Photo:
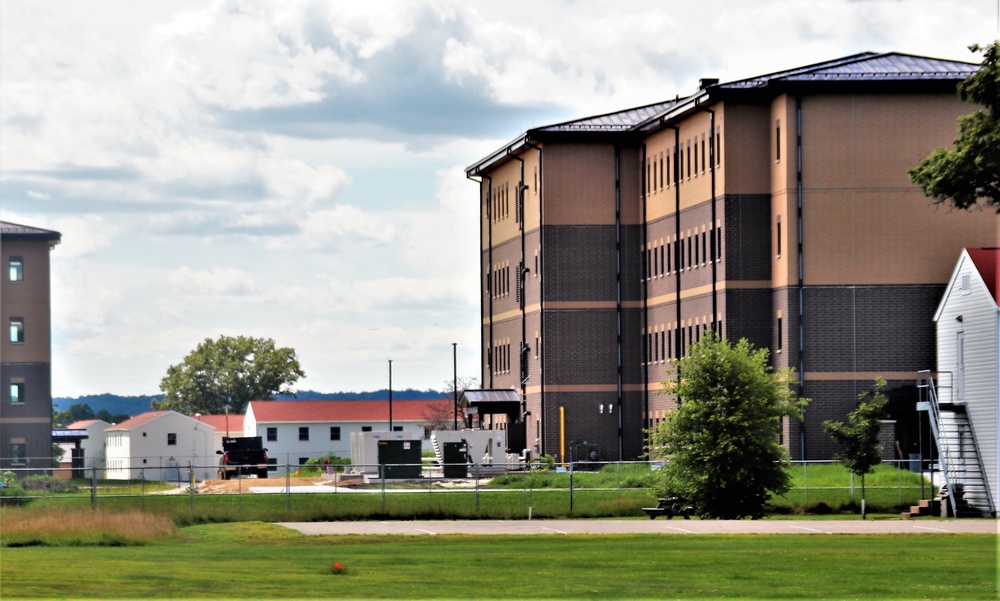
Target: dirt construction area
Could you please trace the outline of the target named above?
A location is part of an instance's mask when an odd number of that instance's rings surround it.
[[[314,486],[318,487],[326,487],[330,493],[337,488],[349,488],[363,483],[362,476],[345,476],[340,478],[339,483],[321,476],[315,477],[294,477],[287,481],[285,477],[264,479],[253,478],[233,479],[228,480],[214,479],[199,481],[196,486],[196,493],[201,494],[233,494],[241,492],[249,492],[250,488],[258,489],[263,488],[274,489],[283,488],[288,484],[294,488]],[[321,488],[316,492],[325,492]]]

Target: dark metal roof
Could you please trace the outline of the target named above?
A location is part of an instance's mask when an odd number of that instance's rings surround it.
[[[531,131],[552,132],[566,132],[573,131],[577,132],[608,131],[629,131],[647,120],[665,112],[678,103],[678,100],[652,104],[625,110],[542,127]]]
[[[613,141],[617,143],[639,142],[643,137],[663,126],[663,122],[679,118],[719,100],[728,99],[762,102],[779,93],[897,92],[953,92],[957,84],[978,70],[978,64],[897,53],[879,53],[865,52],[836,59],[731,82],[708,84],[694,95],[626,110],[531,129],[505,146],[467,168],[468,177],[478,175],[510,159],[511,155],[534,141]]]
[[[871,81],[945,80],[962,80],[979,69],[977,64],[896,53],[879,54],[867,52],[834,60],[713,86],[723,89],[757,88],[781,81]]]
[[[5,238],[12,238],[32,240],[48,240],[57,243],[61,240],[61,235],[59,232],[48,230],[7,222],[0,221],[0,237]]]

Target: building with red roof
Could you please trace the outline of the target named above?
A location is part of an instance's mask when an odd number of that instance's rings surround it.
[[[1000,429],[1000,296],[998,292],[1000,247],[964,248],[934,318],[937,336],[937,367],[936,396],[940,409],[929,416],[933,422],[937,413],[937,448],[949,487],[961,484],[967,502],[976,507],[983,514],[995,514],[1000,493],[999,433]]]
[[[215,454],[215,430],[212,426],[197,419],[174,411],[150,411],[105,429],[106,477],[110,479],[133,479],[187,481],[190,468],[197,479],[205,479],[214,477],[217,458]]]
[[[391,427],[390,422],[390,404],[388,400],[343,400],[251,401],[248,405],[245,422],[245,436],[261,436],[276,473],[281,473],[283,465],[298,466],[311,459],[330,453],[343,458],[351,458],[351,434],[355,432],[402,432],[413,440],[423,440],[429,435],[428,424],[433,421],[435,414],[452,411],[453,399],[436,400],[401,400],[391,402]]]

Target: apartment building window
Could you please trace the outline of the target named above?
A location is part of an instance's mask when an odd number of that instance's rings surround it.
[[[12,282],[23,282],[23,261],[21,256],[11,256],[9,260],[9,280]]]
[[[671,161],[670,152],[668,151],[665,158],[666,174],[665,173],[666,186],[669,187],[671,183]]]
[[[700,262],[700,250],[698,242],[698,236],[697,232],[694,236],[694,266],[697,267]]]
[[[401,432],[403,431],[403,427],[401,426],[393,426],[393,427],[392,431],[397,432]]]
[[[776,256],[780,257],[782,253],[782,222],[781,215],[778,215],[776,219]]]
[[[11,465],[24,465],[26,461],[26,443],[12,443],[10,446]]]
[[[702,262],[704,263],[708,262],[709,257],[708,246],[708,241],[707,232],[703,231],[701,234],[702,252]]]
[[[692,176],[692,159],[691,140],[687,140],[687,146],[686,150],[687,162],[686,166],[687,168],[687,177],[689,180]]]
[[[25,339],[23,318],[19,317],[10,317],[10,331],[9,336],[10,342],[16,344],[23,343]]]
[[[692,266],[692,237],[689,236],[687,239],[687,254],[688,260],[687,267],[690,269]]]
[[[266,440],[270,442],[275,442],[278,440],[277,427],[266,427]]]
[[[25,402],[24,389],[25,386],[23,382],[11,382],[9,388],[11,404],[21,404]]]
[[[781,158],[781,128],[780,119],[776,120],[775,127],[775,138],[776,162],[780,162]]]
[[[362,426],[361,431],[364,432],[370,432],[372,431],[372,427],[370,426]]]
[[[777,352],[781,352],[783,349],[783,319],[779,313],[777,320]]]
[[[659,157],[659,189],[663,190],[664,184],[664,158],[663,153],[660,153]]]
[[[694,174],[697,178],[699,171],[698,148],[698,141],[697,136],[694,141]]]
[[[722,229],[719,225],[716,229],[716,262],[721,261],[722,255]]]
[[[167,445],[170,446],[176,446],[177,442],[177,437],[176,433],[168,433],[167,436]]]
[[[705,136],[704,132],[701,136],[701,144],[702,170],[703,172],[707,170],[708,166],[706,158],[706,145]]]
[[[721,133],[721,128],[717,126],[716,131],[716,143],[714,148],[714,152],[717,166],[721,166],[722,158]]]
[[[299,435],[298,437],[299,441],[309,441],[309,427],[299,427]]]
[[[330,441],[337,441],[341,440],[341,427],[331,426],[330,429]]]

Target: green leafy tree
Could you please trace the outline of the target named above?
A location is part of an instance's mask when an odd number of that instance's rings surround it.
[[[789,491],[788,453],[779,442],[783,417],[798,417],[807,400],[797,400],[792,389],[794,380],[790,369],[773,370],[768,364],[768,349],[755,349],[745,338],[734,344],[713,334],[690,347],[689,355],[675,362],[677,379],[663,382],[666,393],[678,397],[678,406],[651,434],[651,455],[669,460],[661,471],[663,496],[678,496],[693,504],[703,517],[721,519],[761,518],[766,515],[769,497]]]
[[[241,414],[250,400],[271,400],[278,394],[295,396],[291,386],[304,375],[293,348],[277,348],[273,339],[221,336],[217,339],[207,339],[190,352],[180,364],[170,366],[159,387],[164,394],[162,401],[152,400],[151,405],[154,410],[173,410],[190,415],[197,413],[218,414],[228,411]]]
[[[856,409],[849,413],[847,423],[828,420],[824,422],[824,427],[834,440],[844,447],[843,451],[835,456],[847,469],[861,478],[862,502],[862,517],[865,518],[865,475],[873,472],[876,466],[881,463],[882,447],[879,441],[886,405],[889,399],[882,393],[887,383],[881,378],[876,378],[873,391],[867,391],[859,396],[859,403]]]
[[[998,61],[1000,40],[983,48],[977,45],[969,46],[973,52],[983,52],[982,68],[959,84],[959,94],[963,100],[984,107],[980,111],[961,117],[958,122],[959,136],[950,150],[937,148],[921,163],[909,171],[910,180],[921,187],[926,195],[940,202],[950,202],[958,209],[969,209],[975,206],[980,198],[1000,212],[1000,125],[1000,65]]]
[[[55,411],[55,406],[53,406],[54,411],[53,418],[54,425],[60,427],[64,427],[74,422],[86,420],[95,419],[95,413],[88,403],[70,405],[65,411]]]

